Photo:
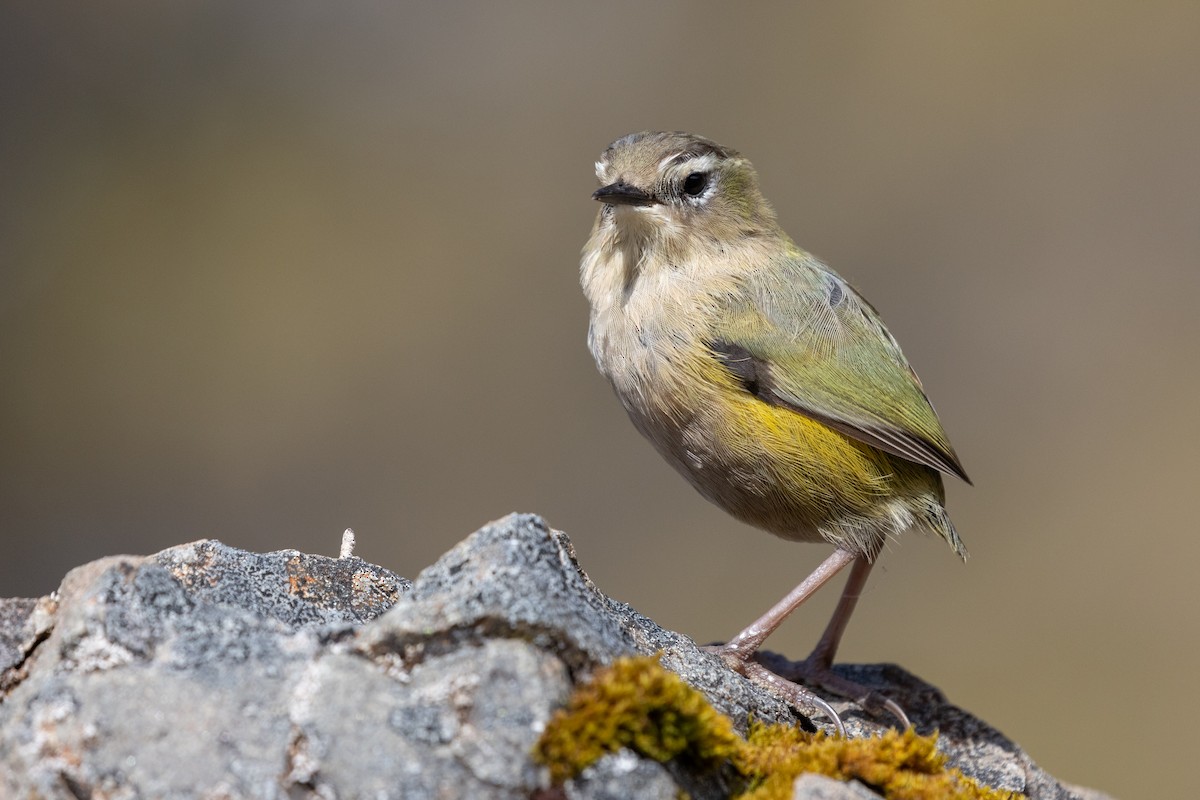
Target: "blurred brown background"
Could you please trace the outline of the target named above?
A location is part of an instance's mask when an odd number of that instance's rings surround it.
[[[255,550],[293,548],[334,554],[344,526],[358,530],[361,555],[411,577],[482,523],[513,510],[536,511],[572,536],[585,567],[604,590],[703,642],[727,638],[802,578],[829,549],[782,542],[733,522],[701,499],[641,441],[589,359],[576,261],[596,210],[592,163],[610,139],[641,128],[692,129],[750,155],[786,229],[804,246],[829,261],[877,305],[916,366],[977,486],[950,485],[950,509],[974,557],[963,567],[940,541],[913,535],[887,552],[849,631],[843,659],[901,662],[1007,732],[1057,775],[1129,798],[1181,795],[1200,671],[1195,570],[1200,320],[1200,6],[1195,4],[847,3],[781,7],[664,3],[359,5],[129,2],[3,7],[0,32],[0,596],[48,593],[71,566],[109,553],[144,553],[205,536]],[[794,656],[806,654],[832,607],[834,589],[769,642]]]

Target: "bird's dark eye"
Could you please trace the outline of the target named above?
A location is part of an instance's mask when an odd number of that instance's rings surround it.
[[[686,177],[683,183],[682,189],[685,194],[695,197],[700,195],[705,189],[708,183],[708,174],[700,172],[693,172]]]

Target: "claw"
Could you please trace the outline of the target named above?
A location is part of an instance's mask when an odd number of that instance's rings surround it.
[[[846,738],[845,727],[839,715],[829,703],[805,687],[782,678],[756,662],[745,662],[741,671],[751,681],[781,696],[791,705],[799,708],[814,707],[826,716],[834,726],[839,736]]]
[[[732,669],[758,685],[779,696],[792,706],[808,713],[813,709],[828,718],[836,730],[838,735],[845,738],[846,732],[841,718],[829,703],[809,689],[780,676],[757,662],[744,658],[741,653],[727,645],[715,645],[700,648],[703,650],[717,655]]]
[[[885,713],[891,715],[899,724],[901,731],[913,727],[910,719],[899,704],[877,691],[850,680],[833,672],[831,668],[823,664],[813,663],[811,659],[799,662],[784,662],[784,665],[775,665],[788,681],[802,681],[841,696],[852,699],[864,710],[870,714],[877,717]]]
[[[908,717],[899,704],[876,691],[872,690],[856,701],[871,714],[878,716],[882,711],[886,711],[901,723],[900,729],[904,730],[913,727]]]

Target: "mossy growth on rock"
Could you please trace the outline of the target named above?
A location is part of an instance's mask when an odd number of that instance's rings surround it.
[[[662,668],[655,657],[619,658],[609,666],[596,671],[591,680],[576,687],[565,708],[556,712],[535,747],[535,759],[549,766],[555,784],[574,777],[603,755],[625,747],[660,762],[679,757],[697,768],[714,768],[733,759],[744,742],[737,736],[730,719],[717,712],[698,691],[685,684],[679,676]]]
[[[720,770],[730,777],[738,800],[772,800],[792,797],[792,784],[801,773],[814,772],[842,780],[857,780],[890,800],[1017,800],[1021,795],[989,789],[946,765],[946,758],[936,749],[936,737],[891,730],[878,737],[849,739],[809,733],[795,727],[752,722],[745,740],[737,735],[730,719],[717,712],[700,692],[687,685],[679,676],[663,668],[656,657],[629,657],[596,671],[591,680],[577,687],[565,707],[555,714],[535,747],[534,758],[548,766],[555,784],[573,778],[605,754],[626,748],[658,761],[677,759],[699,770]]]

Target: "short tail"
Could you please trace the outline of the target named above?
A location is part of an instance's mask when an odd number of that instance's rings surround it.
[[[926,522],[930,529],[946,541],[960,558],[965,562],[968,557],[967,550],[944,507],[939,503],[931,503],[926,514]]]

